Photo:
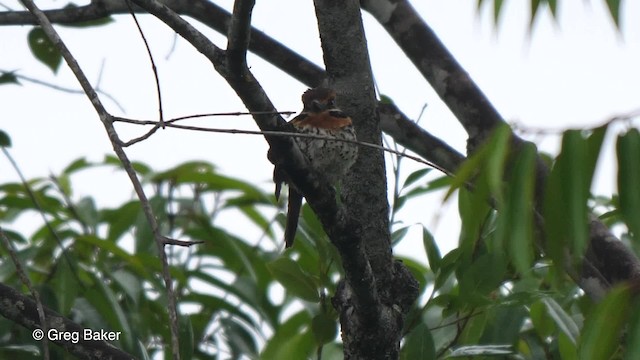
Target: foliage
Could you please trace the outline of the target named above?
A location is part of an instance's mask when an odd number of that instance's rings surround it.
[[[548,6],[551,15],[555,18],[558,14],[558,6],[560,2],[557,0],[530,0],[530,7],[531,11],[530,16],[530,26],[532,26],[537,16],[545,6]],[[620,29],[620,14],[621,0],[600,0],[605,3],[617,29]],[[506,1],[502,0],[493,0],[493,8],[494,20],[497,24],[499,18],[501,15]],[[479,8],[484,4],[489,2],[486,0],[478,0],[477,7]]]
[[[281,245],[271,228],[272,221],[264,213],[274,214],[276,209],[273,197],[246,182],[219,174],[213,165],[200,161],[191,161],[157,173],[141,162],[133,165],[149,186],[156,190],[150,200],[166,234],[179,239],[203,240],[204,244],[187,248],[174,247],[168,252],[182,312],[181,335],[182,352],[188,358],[209,358],[210,354],[257,357],[260,350],[286,358],[303,358],[315,352],[318,345],[335,341],[337,333],[336,315],[326,295],[334,289],[338,271],[335,254],[325,239],[319,238],[317,245],[302,241],[296,245],[296,262],[280,254]],[[98,164],[80,158],[55,177],[30,179],[28,183],[50,225],[42,224],[30,236],[3,229],[19,247],[19,255],[47,306],[86,327],[122,332],[123,337],[113,344],[140,358],[162,352],[169,338],[165,285],[159,276],[161,264],[147,224],[137,201],[130,201],[113,208],[101,208],[92,197],[74,198],[73,177],[99,166],[113,166],[118,160],[109,156]],[[23,185],[18,183],[0,184],[0,217],[4,227],[36,210]],[[31,332],[0,318],[0,352],[4,357],[19,353],[21,358],[40,358],[32,352],[40,345],[31,339]],[[3,283],[20,289],[21,284],[3,248],[0,276]],[[232,231],[240,226],[240,215],[264,233],[258,240],[239,239]],[[311,218],[311,211],[305,210],[304,234],[318,234],[322,229]],[[222,227],[218,219],[226,213],[236,214],[237,224]],[[278,299],[283,287],[287,289],[282,300]]]
[[[421,300],[408,315],[401,358],[483,358],[489,356],[524,359],[607,359],[613,356],[630,358],[639,351],[640,312],[630,289],[619,286],[597,305],[587,298],[562,269],[566,264],[552,243],[559,242],[585,251],[579,235],[584,231],[587,209],[602,213],[611,224],[627,222],[634,231],[635,188],[631,186],[640,168],[636,145],[640,136],[634,129],[618,137],[620,200],[590,197],[589,186],[607,127],[601,127],[588,132],[565,131],[561,153],[554,163],[547,185],[544,217],[548,241],[543,245],[534,229],[534,186],[535,146],[526,145],[510,154],[509,131],[498,130],[484,148],[464,164],[453,182],[431,177],[422,169],[408,176],[396,197],[397,202],[418,201],[418,195],[450,186],[449,197],[457,192],[461,224],[460,246],[444,255],[426,227],[422,232],[426,263],[407,258],[403,260],[420,282]],[[278,203],[252,184],[219,174],[211,163],[194,160],[159,172],[140,162],[134,165],[154,194],[150,199],[167,235],[180,239],[201,240],[205,243],[188,248],[174,247],[168,252],[179,300],[182,352],[186,358],[208,358],[212,355],[235,358],[332,358],[341,353],[336,314],[330,302],[341,271],[335,250],[327,240],[312,212],[305,207],[296,246],[280,254],[281,243],[272,226]],[[27,181],[50,225],[42,224],[30,236],[5,229],[19,249],[18,255],[42,295],[45,305],[88,328],[121,331],[124,336],[113,344],[141,358],[162,352],[169,339],[165,288],[159,276],[160,262],[137,200],[112,208],[102,208],[90,197],[76,198],[73,191],[74,176],[100,166],[116,166],[116,160],[109,156],[97,164],[81,157],[56,176]],[[0,318],[0,353],[5,357],[37,358],[39,343],[32,341],[30,332]],[[0,218],[5,226],[37,209],[20,183],[0,184]],[[3,253],[0,274],[3,283],[21,288],[13,266]],[[241,238],[233,229],[240,226],[240,215],[263,233],[258,239]],[[236,215],[232,225],[219,220],[225,212]],[[626,328],[628,343],[619,341]],[[399,242],[407,231],[396,231]],[[465,185],[474,178],[473,192]],[[625,238],[635,239],[633,230]]]

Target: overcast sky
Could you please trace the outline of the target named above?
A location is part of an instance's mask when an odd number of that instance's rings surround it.
[[[640,109],[640,70],[640,24],[635,20],[640,12],[640,3],[632,1],[623,1],[622,33],[617,33],[602,0],[580,1],[561,0],[558,21],[552,19],[547,10],[541,12],[531,32],[528,26],[528,2],[509,0],[497,26],[492,21],[492,5],[477,11],[474,0],[432,0],[412,2],[504,117],[519,128],[559,130],[571,127],[587,128],[600,124],[612,116]],[[28,178],[58,172],[80,155],[96,161],[112,151],[106,135],[88,100],[82,95],[72,95],[23,81],[23,86],[0,85],[0,129],[8,132],[13,141],[11,152]],[[155,119],[157,115],[155,86],[145,50],[130,17],[122,16],[113,24],[89,30],[57,27],[65,41],[95,85],[115,98],[124,111],[107,98],[102,100],[113,114],[142,119]],[[165,118],[191,114],[245,110],[242,104],[208,62],[186,42],[178,38],[158,20],[143,15],[140,20],[154,53],[162,87]],[[132,159],[146,162],[159,170],[189,159],[203,159],[217,164],[222,173],[246,179],[270,191],[272,166],[266,158],[266,142],[258,136],[199,133],[168,129],[127,150]],[[365,13],[364,19],[375,78],[380,92],[392,98],[408,116],[417,117],[424,105],[429,104],[420,123],[462,151],[466,140],[464,132],[436,95],[373,18]],[[254,12],[254,25],[317,63],[323,64],[311,1],[258,0]],[[69,88],[78,88],[77,83],[64,64],[56,76],[31,56],[25,39],[31,27],[0,27],[0,70],[18,70],[19,74]],[[448,226],[456,216],[455,204],[450,204],[447,212],[440,212],[442,195],[432,195],[412,204],[402,211],[401,218],[406,224],[422,223],[434,229],[438,240],[449,248],[454,246],[457,233]],[[131,197],[131,187],[124,174],[105,169],[74,177],[76,196],[93,195],[104,205],[114,206]],[[300,94],[307,88],[253,55],[249,57],[249,65],[281,111],[299,111]],[[197,120],[200,125],[257,130],[251,118],[228,117]],[[600,193],[614,192],[612,157],[602,160],[602,176],[595,190]],[[546,151],[557,152],[557,136],[528,136],[533,139]],[[0,183],[19,179],[4,157],[0,162]],[[413,253],[420,231],[417,226],[399,252]],[[125,139],[141,135],[145,130],[132,126],[119,126]],[[225,43],[223,36],[200,26],[222,48]],[[2,1],[3,6],[20,9],[18,1]],[[404,175],[420,166],[406,161]],[[59,1],[38,1],[39,5],[61,6]],[[257,238],[259,231],[249,229],[246,236]],[[234,228],[237,221],[231,214],[227,220]],[[222,5],[230,9],[233,1],[224,1]]]

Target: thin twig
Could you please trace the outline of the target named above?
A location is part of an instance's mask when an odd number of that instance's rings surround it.
[[[221,112],[200,114],[188,115],[171,119],[166,121],[166,123],[171,123],[183,120],[195,118],[211,117],[220,116],[231,116],[252,115],[250,116],[257,115],[278,115],[276,114],[285,115],[291,115],[297,113],[294,111],[254,111],[250,112]]]
[[[175,245],[179,246],[188,247],[199,244],[203,244],[205,241],[198,240],[196,241],[184,240],[180,240],[167,237],[163,237],[163,241],[165,245]]]
[[[0,74],[10,73],[17,79],[29,82],[46,87],[50,88],[57,91],[73,94],[84,94],[83,90],[65,87],[34,78],[20,74],[15,71],[0,70]],[[96,92],[102,94],[117,106],[120,110],[124,112],[124,108],[113,96],[106,92],[102,90],[98,87],[96,87]],[[99,75],[99,80],[102,73],[102,69],[101,68]]]
[[[43,332],[44,336],[42,336],[43,353],[43,359],[48,360],[50,357],[48,345],[48,339],[47,337],[48,329],[46,321],[44,308],[39,294],[33,286],[22,265],[17,255],[17,251],[14,245],[2,229],[0,227],[0,238],[10,256],[12,261],[14,264],[17,273],[22,283],[26,286],[33,296],[36,303],[37,310],[42,332]]]
[[[2,151],[16,172],[28,196],[38,212],[51,235],[56,241],[60,248],[62,255],[70,268],[77,283],[80,287],[84,288],[84,286],[77,274],[77,270],[75,265],[70,259],[62,240],[45,215],[45,212],[26,179],[19,166],[6,148],[2,146]]]
[[[113,125],[113,116],[106,111],[95,90],[90,83],[83,71],[46,16],[35,4],[32,0],[21,0],[24,5],[35,17],[45,33],[61,54],[79,82],[85,93],[91,102],[105,128],[114,150],[131,181],[142,207],[145,216],[153,234],[162,265],[162,274],[167,293],[171,338],[171,348],[173,359],[180,360],[176,296],[173,286],[173,281],[171,277],[164,239],[160,233],[159,226],[151,206],[131,162],[121,146],[121,141]]]
[[[439,170],[448,175],[448,171],[428,161],[415,156],[409,155],[402,151],[398,151],[381,146],[376,144],[346,139],[338,139],[320,135],[279,131],[258,131],[252,130],[230,129],[208,128],[195,126],[175,124],[170,120],[165,122],[166,126],[178,129],[219,133],[254,135],[272,136],[308,138],[343,142],[356,144],[360,146],[368,147],[380,150],[416,161]],[[150,120],[138,120],[119,117],[114,117],[114,122],[121,122],[139,125],[153,125],[155,130],[159,126],[159,122]],[[147,138],[152,134],[148,133],[141,137],[125,143],[124,146],[128,146],[140,141],[143,138]]]
[[[148,54],[151,65],[152,71],[154,75],[158,101],[159,119],[160,124],[163,129],[165,128],[164,123],[163,108],[162,101],[161,88],[157,68],[147,40],[142,30],[135,13],[132,8],[129,0],[127,0],[126,4],[133,19],[143,41]]]

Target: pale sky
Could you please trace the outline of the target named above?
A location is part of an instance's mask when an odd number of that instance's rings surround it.
[[[593,127],[615,115],[640,109],[640,70],[640,24],[633,20],[640,12],[640,3],[632,1],[623,2],[623,33],[617,33],[602,0],[581,1],[559,0],[558,21],[552,20],[547,10],[541,12],[531,32],[528,27],[528,2],[508,1],[497,28],[492,22],[492,4],[478,12],[475,7],[477,1],[432,0],[412,2],[503,116],[518,127],[557,130],[572,127]],[[86,97],[59,92],[23,81],[23,86],[0,85],[0,129],[8,132],[13,141],[12,154],[28,178],[56,173],[81,155],[96,162],[112,151],[104,130]],[[130,17],[121,15],[114,24],[88,30],[56,27],[90,79],[104,91],[117,99],[125,112],[103,96],[103,101],[113,114],[142,119],[157,119],[155,86],[145,50]],[[155,57],[162,86],[165,118],[202,113],[243,111],[244,107],[206,59],[155,18],[140,16],[140,20]],[[259,136],[200,133],[168,129],[127,150],[131,159],[148,163],[158,171],[186,160],[201,159],[215,163],[223,174],[239,177],[272,191],[271,174],[272,166],[266,158],[266,142]],[[364,19],[375,78],[380,92],[392,98],[408,116],[416,117],[425,103],[429,106],[420,122],[428,129],[463,151],[466,138],[464,132],[436,95],[373,18],[365,13]],[[322,57],[311,1],[257,0],[253,25],[321,65]],[[0,70],[19,70],[19,74],[71,88],[80,88],[64,63],[57,76],[30,55],[26,40],[30,27],[0,27]],[[436,239],[448,249],[454,247],[458,230],[451,230],[458,212],[453,202],[442,212],[441,193],[423,197],[405,207],[399,216],[406,224],[421,223],[435,230]],[[102,205],[114,206],[131,197],[132,189],[124,173],[105,169],[83,173],[73,178],[76,200],[85,195],[95,196]],[[249,65],[278,108],[283,111],[300,111],[300,94],[307,88],[254,56],[249,56]],[[247,117],[198,119],[199,125],[257,130],[253,120]],[[604,157],[601,168],[603,175],[596,185],[597,193],[615,193],[613,159]],[[261,234],[257,229],[240,225],[234,214],[222,219],[230,230],[254,240]],[[419,227],[415,227],[397,251],[402,254],[414,254],[422,247]],[[0,183],[19,180],[6,159],[0,160]],[[536,140],[544,151],[557,152],[557,137],[524,136]],[[134,126],[119,126],[125,139],[141,135],[145,130]],[[222,36],[200,26],[221,48],[226,44]],[[405,175],[421,166],[405,159]],[[15,10],[20,8],[17,1],[2,2]],[[39,5],[60,6],[59,2],[38,1]],[[434,227],[434,218],[441,213],[439,225]],[[230,9],[233,1],[227,0],[222,4]]]

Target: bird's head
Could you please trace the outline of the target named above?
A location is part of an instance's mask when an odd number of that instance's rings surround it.
[[[318,87],[319,88],[307,89],[302,96],[302,100],[304,107],[304,111],[314,113],[318,113],[335,108],[335,102],[336,94],[334,90],[328,88]]]

